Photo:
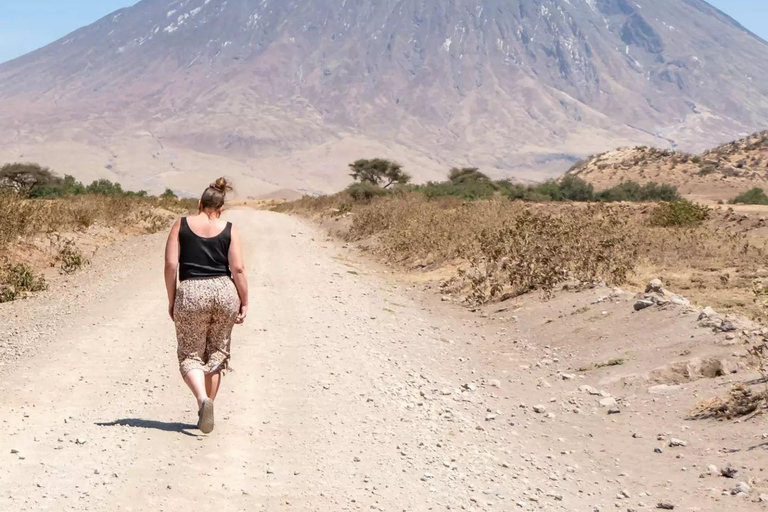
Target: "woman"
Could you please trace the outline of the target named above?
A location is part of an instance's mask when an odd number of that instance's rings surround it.
[[[221,219],[226,194],[233,189],[226,179],[220,178],[205,190],[199,202],[197,215],[179,219],[172,227],[167,243],[165,255],[165,279],[168,295],[170,317],[175,322],[178,345],[177,351],[182,377],[197,399],[198,409],[198,428],[204,433],[210,433],[214,427],[214,402],[221,380],[222,372],[228,368],[230,356],[231,332],[234,324],[243,324],[248,311],[248,290],[239,234],[232,224]]]

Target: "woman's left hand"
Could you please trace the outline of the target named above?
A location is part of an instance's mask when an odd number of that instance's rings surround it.
[[[236,324],[240,325],[244,323],[248,313],[248,306],[246,305],[241,305],[237,316],[235,322]]]

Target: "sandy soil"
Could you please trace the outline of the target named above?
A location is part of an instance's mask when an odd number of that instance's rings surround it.
[[[697,327],[695,311],[655,308],[634,313],[632,296],[605,289],[561,293],[551,302],[535,297],[471,312],[396,276],[327,239],[321,230],[297,219],[263,211],[241,210],[228,213],[244,234],[252,289],[252,311],[247,323],[235,332],[233,368],[216,403],[217,429],[207,437],[196,432],[194,402],[178,376],[173,327],[167,318],[161,273],[163,236],[137,237],[99,253],[87,271],[55,283],[51,291],[29,300],[0,306],[0,511],[161,511],[202,510],[210,506],[222,511],[297,511],[558,510],[563,511],[652,510],[665,503],[683,511],[767,510],[759,495],[768,492],[768,424],[763,416],[735,424],[684,419],[698,401],[725,393],[730,383],[756,378],[744,369],[740,339]],[[696,359],[720,361],[724,375],[703,379]],[[579,368],[621,357],[627,362],[618,366],[578,372]],[[710,473],[708,465],[739,469],[734,480]],[[740,482],[748,484],[749,492],[731,494]],[[686,446],[669,446],[674,437]]]

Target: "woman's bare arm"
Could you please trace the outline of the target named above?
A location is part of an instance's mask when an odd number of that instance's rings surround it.
[[[164,274],[169,304],[169,315],[173,321],[174,315],[173,309],[176,295],[177,279],[177,275],[179,260],[179,252],[180,248],[179,239],[179,234],[181,221],[177,220],[172,227],[166,244],[165,257]]]
[[[244,322],[248,312],[248,288],[246,272],[242,254],[242,245],[238,230],[233,226],[231,232],[231,242],[229,252],[229,263],[233,278],[241,303],[240,311],[237,318],[236,323],[241,324]]]

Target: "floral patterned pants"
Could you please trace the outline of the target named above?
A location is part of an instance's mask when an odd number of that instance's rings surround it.
[[[178,345],[177,351],[181,374],[185,376],[190,370],[201,369],[207,374],[221,372],[229,368],[231,340],[231,333],[240,308],[240,301],[235,285],[229,277],[206,279],[193,279],[184,281],[178,286],[174,306],[174,316]]]

